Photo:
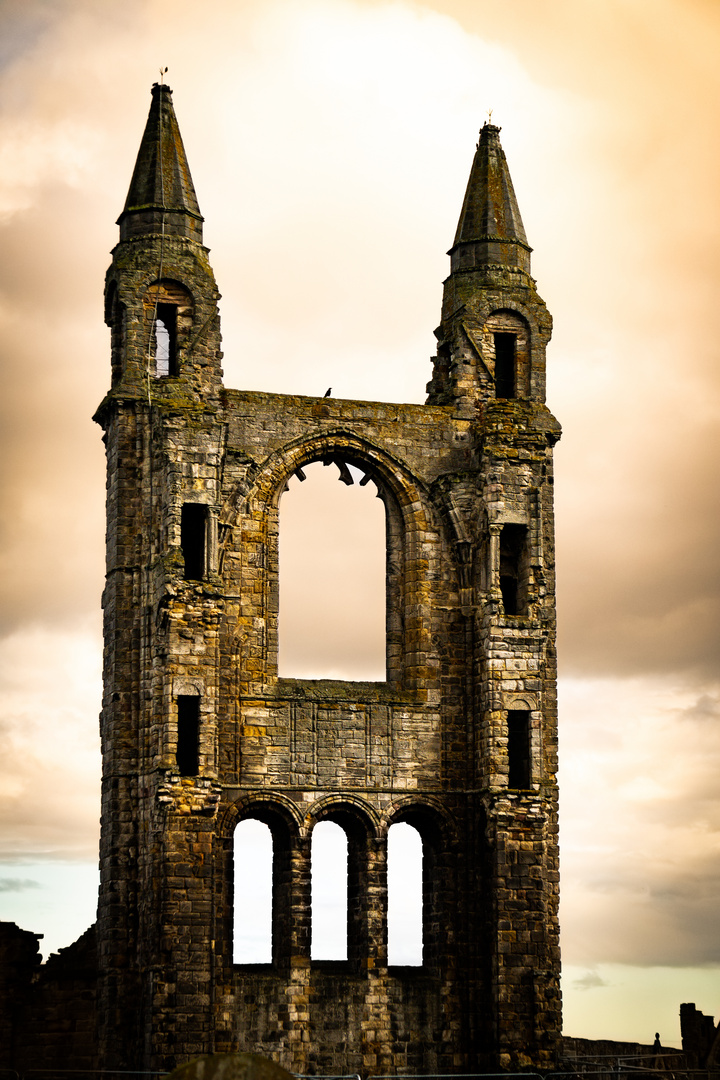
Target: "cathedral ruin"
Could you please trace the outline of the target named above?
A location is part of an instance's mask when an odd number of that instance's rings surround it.
[[[552,321],[531,277],[529,248],[496,125],[484,124],[453,243],[426,405],[393,404],[230,390],[222,382],[218,291],[203,240],[203,224],[168,87],[156,84],[106,283],[105,316],[111,331],[110,388],[97,413],[107,452],[107,574],[104,595],[104,664],[101,874],[97,928],[97,1066],[162,1071],[202,1053],[254,1050],[301,1074],[462,1073],[553,1066],[560,1037],[553,447],[561,429],[545,404],[545,355]],[[278,676],[279,504],[289,479],[316,460],[359,469],[384,503],[386,522],[386,676],[383,682],[290,679]],[[233,963],[233,834],[246,817],[268,824],[273,842],[272,964]],[[411,823],[423,839],[423,954],[417,968],[387,964],[387,834],[395,822]],[[314,826],[329,819],[347,835],[347,960],[328,963],[311,958],[311,843]]]

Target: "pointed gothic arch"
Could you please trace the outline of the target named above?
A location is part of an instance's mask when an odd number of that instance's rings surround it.
[[[359,970],[384,947],[384,939],[378,940],[378,919],[382,920],[382,914],[378,912],[374,903],[379,878],[384,878],[384,839],[377,836],[378,815],[364,799],[337,794],[324,798],[314,805],[308,816],[311,832],[319,823],[330,822],[342,828],[347,840],[347,963],[350,969]]]
[[[263,640],[257,643],[264,657],[265,678],[277,677],[278,649],[279,569],[279,503],[290,477],[312,462],[327,460],[355,465],[374,484],[386,510],[386,673],[388,686],[420,690],[433,686],[438,663],[431,641],[430,624],[432,582],[440,572],[434,564],[435,550],[426,538],[439,530],[428,491],[387,449],[359,437],[356,433],[345,430],[319,432],[278,449],[249,480],[247,488],[233,500],[245,516],[261,524],[243,538],[250,547],[245,557],[258,565],[263,584],[257,595],[262,597]],[[224,550],[239,541],[232,528],[225,529]],[[228,507],[220,519],[239,521],[239,514]],[[228,559],[220,559],[227,575]]]
[[[269,827],[272,839],[272,912],[271,916],[272,966],[280,970],[288,965],[293,948],[293,937],[298,899],[295,887],[296,867],[302,843],[299,818],[296,807],[282,793],[277,796],[261,791],[241,798],[227,808],[223,817],[218,841],[223,853],[223,874],[217,883],[219,906],[224,913],[219,935],[219,955],[225,964],[230,965],[233,952],[234,924],[236,913],[234,891],[240,879],[235,864],[234,837],[238,824],[249,819],[254,819]],[[253,868],[248,866],[248,873],[253,873]]]

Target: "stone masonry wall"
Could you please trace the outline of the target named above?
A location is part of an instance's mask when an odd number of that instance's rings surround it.
[[[147,837],[138,858],[138,936],[148,959],[139,967],[139,993],[153,1005],[145,1035],[160,1066],[207,1049],[261,1048],[295,1071],[382,1071],[409,1060],[442,1071],[492,1065],[504,998],[512,1001],[512,1021],[503,1034],[508,1062],[552,1053],[557,939],[550,919],[557,892],[553,665],[548,663],[547,631],[535,614],[503,618],[496,598],[458,610],[463,590],[493,589],[493,565],[464,567],[453,544],[458,530],[477,549],[483,472],[497,461],[486,425],[455,416],[447,409],[226,392],[220,409],[186,412],[156,396],[151,419],[152,491],[156,521],[139,535],[168,545],[143,557],[150,568],[140,591],[149,598],[139,684],[140,699],[152,702],[138,742],[140,821]],[[278,504],[287,478],[306,463],[330,456],[366,469],[379,489],[398,537],[390,561],[398,565],[398,637],[391,678],[384,684],[311,682],[277,678]],[[276,896],[276,972],[268,975],[232,968],[232,831],[248,815],[268,821],[293,867],[287,892]],[[385,916],[387,828],[398,819],[417,824],[439,879],[429,884],[441,944],[423,974],[400,976],[387,969]],[[310,963],[309,843],[314,823],[327,818],[343,824],[358,855],[357,924],[346,969],[329,972]],[[537,514],[548,470],[547,439],[531,427],[543,408],[513,403],[498,410],[498,423],[527,431],[521,484],[494,481],[517,516]],[[186,581],[178,571],[179,510],[186,499],[213,507],[217,562],[202,581]],[[521,707],[532,716],[534,775],[528,792],[507,792],[507,709]],[[177,775],[177,696],[189,693],[200,697],[199,774],[191,778]],[[468,673],[475,665],[479,723],[470,722]],[[132,406],[123,442],[137,441],[138,406]],[[540,606],[548,590],[547,569],[531,603]],[[133,589],[123,620],[130,624],[137,607]],[[152,984],[141,975],[155,955]],[[426,944],[430,958],[433,932],[428,922]]]
[[[96,1013],[97,975],[96,939],[94,926],[85,932],[74,944],[51,955],[42,966],[38,946],[38,935],[31,934],[10,923],[0,923],[0,1067],[22,1074],[31,1070],[66,1069],[90,1070],[99,1068]]]
[[[528,247],[495,127],[483,128],[453,251],[426,406],[230,391],[222,383],[218,298],[168,87],[157,86],[106,284],[106,316],[112,339],[111,387],[96,416],[104,430],[107,456],[107,579],[104,597],[103,803],[98,931],[100,1055],[104,1068],[166,1069],[205,1051],[259,1050],[299,1073],[473,1072],[480,1069],[546,1067],[554,1061],[560,1034],[552,448],[561,430],[544,404],[545,350],[552,323],[530,277]],[[387,679],[377,683],[289,679],[278,677],[279,505],[289,478],[314,461],[361,469],[385,505],[387,529]],[[273,960],[268,967],[233,964],[233,833],[248,816],[267,823],[273,835]],[[387,835],[398,820],[415,825],[423,843],[423,964],[416,970],[387,966]],[[311,959],[311,846],[314,827],[327,819],[340,825],[348,839],[348,959],[331,965]],[[157,334],[161,316],[172,327],[170,355],[160,360]]]
[[[1,998],[13,998],[17,1010],[2,1032],[22,1066],[164,1071],[206,1052],[258,1051],[300,1074],[468,1073],[553,1066],[561,1030],[558,933],[557,746],[552,449],[561,429],[545,405],[545,355],[552,322],[530,276],[530,253],[496,127],[486,124],[481,133],[451,257],[426,406],[230,391],[223,386],[218,292],[203,239],[200,213],[167,85],[156,85],[106,284],[105,317],[111,333],[110,388],[98,410],[107,456],[107,504],[100,879],[97,927],[38,971],[36,938],[15,929],[0,933]],[[287,679],[278,676],[279,505],[290,478],[320,460],[348,479],[352,464],[375,486],[386,512],[386,679],[381,682]],[[254,869],[234,866],[233,831],[247,817],[267,823],[273,838],[272,962],[264,966],[233,963],[234,885]],[[417,828],[423,849],[423,957],[417,968],[387,964],[387,832],[398,821]],[[316,825],[335,821],[348,837],[346,961],[312,959],[311,846]]]

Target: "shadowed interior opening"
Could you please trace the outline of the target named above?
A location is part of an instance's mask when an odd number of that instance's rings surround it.
[[[177,699],[177,767],[182,776],[197,776],[199,768],[199,735],[200,713],[200,697],[193,695],[180,695]]]
[[[508,735],[508,787],[515,789],[528,789],[531,785],[530,712],[523,710],[510,710],[507,715]]]
[[[498,332],[494,335],[495,355],[495,375],[496,397],[506,399],[513,399],[516,395],[516,335],[511,333]]]
[[[184,563],[184,578],[192,580],[203,580],[206,575],[207,517],[207,507],[202,504],[187,503],[182,506],[181,515],[181,545]]]

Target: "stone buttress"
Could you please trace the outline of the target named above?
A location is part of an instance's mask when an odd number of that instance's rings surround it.
[[[222,381],[217,288],[202,240],[202,222],[168,88],[157,84],[106,284],[106,318],[112,334],[112,385],[97,414],[107,447],[107,580],[104,596],[103,796],[98,940],[101,1056],[103,1067],[164,1070],[200,1053],[242,1050],[266,1053],[297,1073],[459,1072],[552,1065],[560,1033],[552,450],[560,428],[544,404],[545,350],[552,322],[529,274],[530,254],[496,127],[483,127],[454,244],[427,405],[400,405],[225,390]],[[373,683],[278,678],[278,512],[285,483],[304,465],[319,460],[358,466],[377,487],[387,518],[387,678]],[[271,965],[233,965],[233,831],[248,816],[269,824],[273,839],[273,959]],[[313,827],[325,819],[341,824],[348,838],[348,960],[331,964],[310,960],[310,846]],[[423,964],[414,968],[387,966],[387,829],[400,820],[416,826],[423,841]]]

